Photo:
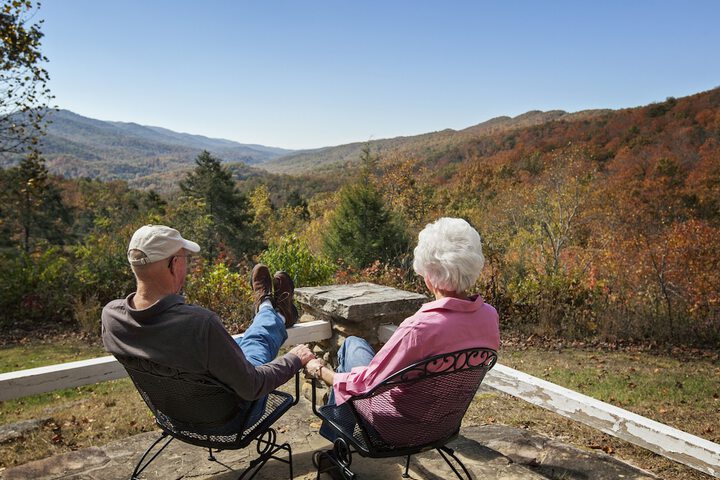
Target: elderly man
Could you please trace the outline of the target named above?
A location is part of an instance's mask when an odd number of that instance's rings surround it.
[[[314,356],[306,345],[298,345],[281,357],[276,358],[280,347],[288,337],[286,329],[297,321],[298,314],[293,302],[294,284],[286,272],[277,272],[272,278],[266,265],[257,265],[252,271],[252,286],[255,303],[255,318],[240,340],[236,342],[225,329],[216,313],[201,307],[187,303],[179,293],[185,281],[190,256],[201,251],[197,243],[184,239],[177,230],[161,225],[146,225],[136,231],[129,244],[128,259],[136,279],[137,290],[126,298],[112,301],[104,307],[102,314],[102,338],[106,350],[115,355],[138,357],[187,372],[211,375],[229,387],[245,400],[259,399],[286,382]],[[253,417],[260,417],[265,402],[259,402]]]

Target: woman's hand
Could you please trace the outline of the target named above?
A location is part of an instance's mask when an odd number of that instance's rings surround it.
[[[305,368],[306,376],[323,381],[326,385],[331,386],[333,385],[334,377],[334,371],[321,359],[316,358],[308,362]]]
[[[305,371],[307,376],[311,378],[317,379],[321,378],[321,368],[327,368],[325,362],[320,359],[316,358],[309,361],[305,366]]]

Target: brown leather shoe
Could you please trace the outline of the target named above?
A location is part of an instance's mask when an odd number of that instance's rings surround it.
[[[294,294],[294,283],[289,274],[283,271],[277,271],[273,277],[273,283],[276,309],[282,314],[285,319],[285,324],[286,328],[293,326],[297,321],[299,316],[298,311],[293,302]]]
[[[272,281],[268,267],[262,264],[256,264],[252,271],[251,282],[251,287],[253,292],[254,304],[254,313],[257,313],[260,305],[262,303],[266,300],[270,300],[274,304],[274,298],[272,294]]]

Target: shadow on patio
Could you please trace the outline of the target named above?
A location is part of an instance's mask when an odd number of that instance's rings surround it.
[[[450,444],[465,463],[475,479],[529,479],[651,479],[655,477],[603,453],[584,451],[525,430],[499,425],[479,425],[463,427],[460,437]],[[142,452],[158,436],[158,432],[148,432],[110,443],[102,447],[93,447],[33,462],[6,470],[0,476],[7,480],[44,480],[48,479],[99,480],[127,480]],[[220,452],[216,455],[218,462],[208,462],[206,450],[175,441],[143,472],[142,479],[179,479],[184,478],[226,480],[235,479],[256,455],[254,444],[243,450]],[[313,451],[330,447],[330,443],[318,435],[319,421],[312,413],[310,402],[302,397],[300,403],[289,411],[276,425],[279,441],[289,441],[293,449],[293,478],[307,480],[317,478],[311,459]],[[400,479],[404,468],[404,458],[378,459],[367,459],[355,454],[352,465],[359,478],[372,479]],[[435,451],[412,457],[410,469],[411,479],[446,479],[455,478],[451,470]],[[254,478],[272,480],[288,478],[288,465],[271,459]]]

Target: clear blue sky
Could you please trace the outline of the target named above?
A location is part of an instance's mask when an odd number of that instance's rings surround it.
[[[50,59],[48,66],[56,105],[83,115],[104,120],[127,121],[242,142],[297,149],[424,133],[447,128],[461,129],[501,115],[515,116],[529,110],[623,108],[688,95],[720,86],[720,1],[627,1],[545,1],[361,0],[295,1],[74,0],[44,0],[39,16],[45,18],[43,50]]]

